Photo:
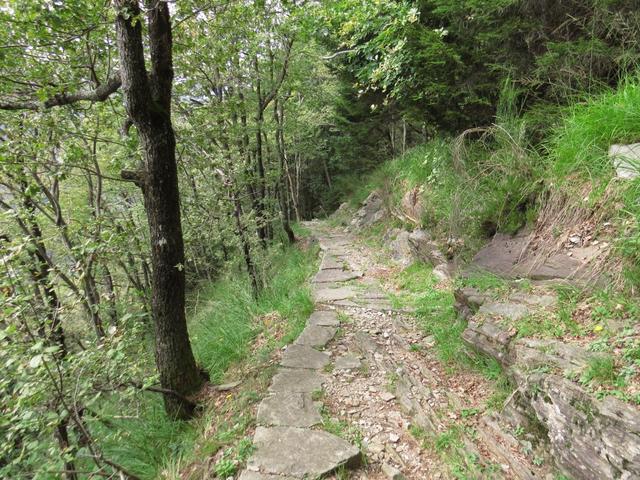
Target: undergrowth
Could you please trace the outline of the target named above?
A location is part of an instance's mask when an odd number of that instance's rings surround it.
[[[466,321],[459,317],[454,307],[455,300],[451,290],[436,288],[438,280],[432,273],[432,268],[425,264],[416,262],[398,274],[395,280],[397,287],[404,291],[402,295],[395,298],[394,302],[399,305],[412,307],[416,309],[415,315],[420,326],[425,333],[433,336],[436,352],[443,363],[451,368],[470,368],[480,372],[488,378],[494,380],[498,379],[502,374],[501,368],[495,360],[485,356],[477,354],[469,349],[462,340],[462,333],[466,327]]]
[[[296,337],[304,327],[305,321],[313,309],[313,302],[306,282],[316,269],[316,252],[288,248],[280,251],[274,248],[268,274],[269,282],[256,300],[252,297],[250,284],[246,276],[233,271],[220,280],[193,293],[189,324],[192,344],[198,363],[209,373],[212,383],[242,380],[243,384],[238,390],[225,394],[225,402],[206,406],[200,417],[188,422],[178,422],[168,419],[164,413],[160,398],[147,394],[141,398],[138,415],[134,418],[122,419],[115,431],[122,431],[117,437],[107,437],[105,453],[143,479],[177,478],[193,458],[206,459],[222,448],[223,452],[213,469],[227,477],[232,475],[248,454],[248,447],[245,437],[247,429],[253,425],[251,407],[259,398],[259,389],[266,388],[271,372],[265,365],[272,351]],[[250,378],[227,378],[231,366],[236,366],[235,370],[250,371]],[[258,336],[260,340],[259,350],[252,352],[252,345]]]
[[[623,271],[627,286],[635,293],[640,283],[640,180],[616,180],[612,160],[607,156],[611,144],[640,142],[640,73],[620,83],[620,87],[587,98],[568,107],[553,109],[555,117],[549,120],[544,139],[532,136],[527,124],[536,112],[521,113],[518,107],[518,93],[508,81],[505,85],[494,125],[469,130],[455,138],[435,138],[381,165],[366,177],[351,182],[347,197],[354,207],[377,189],[397,216],[402,216],[402,195],[411,190],[417,191],[422,205],[422,215],[416,226],[427,229],[433,237],[449,247],[449,254],[467,261],[495,232],[513,233],[523,228],[548,229],[550,246],[560,232],[581,226],[579,222],[595,222],[595,233],[611,237],[614,246],[612,263],[600,265],[603,272],[610,274],[616,269]],[[622,267],[616,265],[616,259],[623,259]]]

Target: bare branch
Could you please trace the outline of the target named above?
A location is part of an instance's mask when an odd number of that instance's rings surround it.
[[[326,56],[320,57],[324,60],[330,60],[344,54],[352,53],[356,51],[355,49],[350,49],[346,50],[338,51],[332,54]]]
[[[102,102],[119,89],[121,85],[120,75],[116,74],[108,79],[106,82],[100,85],[93,90],[83,90],[73,93],[59,93],[44,101],[27,100],[23,101],[0,100],[0,110],[44,110],[59,106],[63,106],[73,104],[81,101]]]

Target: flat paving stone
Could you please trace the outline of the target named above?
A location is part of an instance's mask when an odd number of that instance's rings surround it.
[[[318,272],[315,276],[313,280],[314,283],[326,283],[343,282],[356,279],[362,277],[363,273],[359,271],[341,270],[334,269],[332,270],[322,270]]]
[[[257,416],[257,420],[260,425],[271,426],[310,427],[323,422],[318,408],[312,399],[311,393],[293,392],[280,392],[268,396],[263,399],[258,408]]]
[[[281,368],[274,376],[269,390],[272,392],[289,392],[310,393],[321,389],[322,385],[325,381],[325,377],[316,371],[309,369],[299,369]]]
[[[329,254],[325,254],[322,259],[320,266],[320,270],[330,270],[334,269],[343,270],[345,266],[345,261],[339,260],[334,256]]]
[[[330,310],[317,310],[312,313],[308,320],[307,324],[311,326],[317,326],[336,327],[340,325],[337,312]]]
[[[313,326],[309,324],[303,331],[294,343],[298,345],[305,345],[313,347],[324,347],[335,335],[337,331],[336,327]]]
[[[333,367],[338,370],[355,369],[361,367],[361,361],[356,357],[352,355],[347,354],[337,358]]]
[[[248,461],[247,469],[269,474],[278,474],[301,478],[316,478],[329,473],[344,465],[350,467],[355,467],[359,465],[361,458],[359,449],[338,437],[325,431],[286,427],[257,427],[254,438],[255,452]]]
[[[316,288],[313,294],[314,298],[317,303],[331,302],[341,300],[345,300],[354,298],[358,292],[352,287],[348,286],[344,286],[336,288],[331,288],[327,286],[322,286],[317,288]]]
[[[388,297],[387,295],[381,292],[379,292],[365,291],[360,294],[359,297],[365,299],[387,299]]]
[[[288,345],[283,355],[280,364],[282,367],[296,368],[321,369],[330,363],[330,356],[313,348],[311,346],[300,344]]]

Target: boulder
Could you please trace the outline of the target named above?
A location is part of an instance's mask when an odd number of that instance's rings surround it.
[[[364,228],[372,225],[383,219],[386,215],[383,198],[380,192],[375,189],[362,203],[360,209],[355,214],[351,222],[351,227],[356,228]]]
[[[451,279],[451,270],[448,264],[444,263],[438,265],[433,268],[432,273],[438,281],[443,282],[441,281],[446,281]]]
[[[413,255],[416,260],[436,266],[442,264],[446,264],[447,260],[440,250],[438,244],[432,240],[429,234],[425,231],[420,229],[416,229],[409,235],[408,240]]]
[[[612,145],[609,150],[609,157],[612,161],[618,178],[629,179],[634,179],[640,176],[640,143],[634,143],[636,144],[620,145]]]
[[[405,267],[410,265],[413,260],[412,249],[409,243],[409,232],[405,231],[399,231],[393,240],[388,244],[391,252],[391,258],[400,265]]]

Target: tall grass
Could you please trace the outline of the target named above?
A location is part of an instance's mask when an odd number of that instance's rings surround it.
[[[388,204],[399,210],[403,194],[412,188],[420,188],[424,212],[419,224],[444,242],[454,239],[462,243],[462,254],[475,250],[482,241],[497,231],[514,232],[532,220],[536,195],[541,188],[544,164],[535,151],[527,146],[524,137],[524,124],[503,122],[503,123],[469,133],[457,139],[439,138],[411,149],[404,155],[385,163],[364,182],[360,182],[360,186],[352,198],[355,204],[365,198],[372,189],[379,189],[386,198]]]
[[[190,313],[189,325],[191,341],[198,363],[209,373],[212,383],[222,383],[231,364],[250,361],[252,340],[266,328],[259,319],[262,315],[271,314],[283,336],[270,341],[263,354],[293,339],[302,329],[313,308],[313,303],[307,281],[316,269],[317,252],[300,250],[295,248],[274,249],[270,253],[270,260],[265,276],[268,280],[257,300],[252,295],[249,280],[244,273],[234,269],[221,279],[193,293],[191,300],[195,305]],[[140,399],[138,416],[115,421],[117,428],[106,430],[103,442],[105,455],[144,479],[153,479],[166,476],[161,473],[166,466],[179,464],[179,459],[190,454],[205,430],[209,429],[216,416],[216,411],[207,411],[201,417],[189,422],[177,422],[167,418],[163,410],[161,398],[155,394],[142,394]],[[118,405],[109,405],[108,410],[117,411]]]
[[[621,82],[618,88],[587,99],[568,108],[562,123],[553,132],[547,146],[548,153],[552,167],[551,172],[556,180],[568,179],[573,173],[590,180],[609,179],[614,171],[607,154],[610,145],[616,143],[631,143],[640,142],[640,74]]]
[[[640,286],[640,179],[613,181],[614,167],[608,156],[608,148],[615,143],[640,143],[640,73],[626,79],[615,89],[590,98],[569,108],[560,124],[554,131],[547,145],[547,153],[551,167],[549,173],[550,180],[571,194],[576,185],[591,183],[590,208],[597,208],[606,214],[606,220],[616,227],[615,250],[617,256],[623,259],[623,268],[628,285],[635,290]],[[581,203],[583,198],[574,198],[575,203]]]
[[[244,274],[232,273],[223,280],[206,287],[201,293],[200,300],[191,322],[190,332],[197,360],[210,374],[212,383],[221,381],[228,366],[246,355],[250,347],[251,339],[257,335],[263,326],[254,320],[263,314],[276,313],[287,325],[300,328],[313,309],[313,302],[305,281],[315,271],[315,263],[310,259],[311,254],[291,248],[276,254],[268,268],[266,286],[257,299],[252,298],[251,287]]]

